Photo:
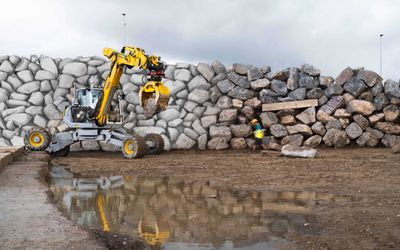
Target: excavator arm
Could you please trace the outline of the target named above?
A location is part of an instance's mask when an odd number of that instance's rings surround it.
[[[102,89],[102,94],[96,106],[95,113],[96,114],[95,119],[97,126],[101,127],[106,124],[108,113],[109,113],[112,99],[115,92],[118,87],[120,78],[123,72],[125,66],[130,68],[135,67],[148,70],[149,72],[151,81],[141,88],[139,95],[141,101],[143,90],[148,84],[158,86],[150,91],[152,95],[146,95],[145,99],[153,99],[157,107],[153,112],[166,109],[165,100],[162,104],[158,104],[158,97],[161,89],[163,95],[169,99],[169,91],[160,80],[163,75],[164,66],[159,57],[152,55],[150,56],[146,55],[143,49],[135,47],[124,46],[120,52],[117,51],[110,48],[104,48],[103,53],[111,62],[111,69]],[[147,102],[141,102],[142,105],[147,105]],[[146,111],[148,107],[144,107]],[[157,87],[160,86],[160,91]]]

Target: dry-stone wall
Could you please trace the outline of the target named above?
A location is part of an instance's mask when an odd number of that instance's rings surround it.
[[[165,149],[224,149],[228,148],[243,149],[252,145],[254,141],[251,137],[251,128],[247,122],[254,116],[259,117],[269,136],[265,138],[266,143],[273,145],[286,144],[303,145],[315,147],[322,143],[330,146],[341,147],[351,143],[371,147],[382,145],[390,147],[400,143],[400,83],[389,79],[383,83],[382,78],[374,72],[360,68],[356,69],[347,68],[335,78],[320,75],[320,70],[312,66],[305,64],[298,68],[271,71],[270,67],[257,67],[241,64],[234,64],[229,69],[216,60],[212,64],[200,63],[196,66],[185,63],[167,66],[164,81],[171,91],[171,101],[169,109],[147,120],[139,104],[138,91],[142,82],[143,71],[127,68],[120,80],[122,92],[125,96],[122,105],[125,116],[124,129],[130,133],[160,133],[165,141]],[[69,129],[61,122],[62,113],[72,100],[75,88],[83,87],[95,83],[101,83],[109,73],[110,64],[104,58],[98,57],[59,58],[39,57],[33,55],[29,58],[14,56],[0,56],[0,128],[1,132],[0,145],[23,144],[23,133],[32,126],[47,127],[52,134]],[[262,103],[269,103],[318,98],[319,107],[295,110],[284,110],[277,112],[261,112]],[[80,142],[73,145],[73,150],[85,149],[90,150],[117,150],[106,143],[88,142]]]

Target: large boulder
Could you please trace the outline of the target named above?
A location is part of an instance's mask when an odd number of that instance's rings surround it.
[[[43,70],[38,70],[40,71],[36,72],[35,76],[35,80],[43,81],[44,80],[51,80],[56,78],[56,76],[51,73],[51,72]]]
[[[311,89],[315,88],[319,86],[319,81],[315,79],[311,76],[302,72],[300,74],[299,82],[299,86],[301,87],[305,87],[307,89]]]
[[[21,127],[26,125],[30,123],[32,119],[33,118],[29,115],[24,113],[15,113],[10,115],[6,117],[5,117],[4,121],[7,122],[11,121],[16,125]]]
[[[230,147],[233,149],[245,149],[247,145],[246,146],[246,142],[245,138],[233,138],[230,142]]]
[[[279,122],[279,120],[275,113],[271,112],[264,112],[260,114],[260,119],[262,124],[264,128],[268,128],[273,124],[275,124]]]
[[[217,85],[218,89],[222,92],[221,93],[225,94],[232,90],[235,86],[229,79],[225,79],[225,80],[218,82]]]
[[[345,91],[353,95],[354,97],[358,97],[361,93],[365,91],[367,87],[364,82],[356,77],[352,77],[345,83],[343,88],[344,88]]]
[[[394,121],[399,120],[400,116],[400,108],[398,106],[394,105],[387,105],[383,110],[383,112],[385,116],[385,120],[389,122],[393,122]]]
[[[298,88],[299,84],[300,70],[297,68],[290,68],[289,71],[289,75],[287,81],[287,88],[290,90],[294,90]]]
[[[212,86],[205,80],[203,76],[199,75],[197,75],[188,83],[188,87],[189,91],[191,91],[196,88],[207,90]]]
[[[58,79],[59,80],[59,84],[58,87],[66,89],[69,89],[73,87],[73,82],[74,84],[75,78],[71,75],[65,74],[61,74]]]
[[[384,92],[389,98],[392,97],[396,97],[400,98],[400,83],[389,79],[389,80],[386,81],[384,85]]]
[[[29,82],[33,81],[34,79],[32,72],[29,70],[24,70],[17,73],[17,74],[20,79],[26,83]]]
[[[205,116],[200,119],[201,121],[202,126],[205,128],[207,128],[211,126],[212,125],[217,123],[217,116],[215,115],[211,115],[209,116]]]
[[[191,74],[189,70],[185,69],[176,69],[174,72],[174,79],[177,80],[183,81],[186,82],[190,81],[191,77]]]
[[[239,75],[232,71],[227,74],[227,78],[238,86],[246,89],[250,88],[250,83],[247,77]]]
[[[40,64],[41,68],[47,71],[52,73],[55,76],[59,75],[58,74],[58,69],[54,61],[49,57],[44,57],[40,59]]]
[[[309,136],[313,135],[313,133],[311,129],[308,125],[304,124],[298,124],[291,126],[287,126],[287,130],[290,135],[294,134],[298,134],[309,135]]]
[[[215,73],[212,67],[208,64],[203,63],[199,63],[197,66],[197,70],[199,71],[201,75],[203,75],[205,79],[209,82],[211,82],[212,79],[215,74]]]
[[[320,108],[319,111],[322,111],[329,115],[332,115],[336,110],[344,105],[344,100],[343,96],[337,95],[339,96],[334,96],[329,99],[329,101]]]
[[[289,135],[282,138],[281,143],[283,145],[292,144],[290,145],[300,146],[302,145],[304,138],[304,136],[300,134],[295,134],[293,135]]]
[[[396,124],[388,122],[378,122],[375,124],[375,128],[385,133],[392,134],[400,135],[400,124]]]
[[[226,139],[226,138],[221,137],[218,137],[211,139],[207,144],[208,149],[215,150],[220,150],[229,148],[229,145],[227,140]]]
[[[87,69],[88,71],[86,64],[81,62],[71,62],[66,64],[65,64],[62,71],[63,74],[69,74],[74,76],[77,77],[83,76],[87,74]]]
[[[234,122],[236,120],[237,116],[237,109],[224,109],[226,110],[222,110],[219,115],[219,122]]]
[[[301,67],[301,71],[306,73],[307,74],[311,76],[315,76],[316,77],[320,75],[320,70],[311,65],[307,64],[303,64]]]
[[[324,143],[328,146],[334,146],[335,148],[342,147],[350,143],[350,141],[345,131],[336,129],[331,129],[330,131],[329,129],[323,138]]]
[[[297,115],[296,118],[302,122],[302,123],[307,124],[311,124],[316,122],[316,112],[315,107],[310,107],[305,110]]]
[[[257,93],[253,91],[239,87],[235,87],[235,88],[230,91],[229,91],[228,95],[233,98],[246,101],[244,100],[250,99],[257,96]]]
[[[282,81],[278,80],[272,80],[271,85],[271,89],[280,96],[284,96],[286,95],[288,91],[286,83]]]
[[[347,103],[346,110],[351,113],[356,113],[366,115],[371,115],[375,109],[373,103],[367,101],[359,100],[351,100],[351,101]]]
[[[349,67],[348,67],[342,71],[336,78],[335,80],[336,84],[339,84],[337,85],[341,86],[348,80],[353,76],[353,70]]]
[[[209,133],[211,138],[221,137],[226,139],[228,141],[232,138],[232,134],[230,128],[225,126],[214,126],[213,124],[210,128]]]
[[[362,129],[357,123],[353,122],[348,126],[347,127],[345,131],[349,138],[351,139],[355,139],[359,137],[363,134],[363,130]]]
[[[357,75],[357,79],[358,78],[362,80],[370,87],[372,87],[379,83],[381,83],[383,79],[376,73],[372,71],[368,70],[360,70]]]
[[[39,90],[40,88],[40,82],[38,81],[33,81],[24,84],[17,88],[17,92],[19,93],[26,94],[31,94],[31,93]]]
[[[304,147],[306,146],[301,147],[292,145],[290,144],[286,144],[288,145],[284,145],[281,150],[282,155],[290,157],[310,158],[314,158],[318,155],[318,151],[316,149],[309,147]]]
[[[286,127],[280,124],[272,124],[270,128],[270,131],[273,136],[277,138],[281,138],[287,136],[288,134]]]
[[[158,118],[161,119],[165,120],[167,122],[171,121],[178,118],[180,114],[181,113],[177,110],[173,108],[169,108],[164,111],[163,111],[158,114]]]
[[[185,86],[184,82],[183,82],[179,80],[171,81],[173,80],[169,80],[164,83],[164,85],[170,90],[170,94],[173,95],[177,94],[180,91],[184,89],[185,89],[186,86]]]
[[[210,95],[209,91],[201,89],[194,89],[188,96],[188,100],[201,104],[205,102],[210,99]]]
[[[308,138],[308,139],[304,141],[303,145],[307,147],[311,147],[313,148],[319,146],[322,140],[322,136],[318,135],[314,135]]]
[[[238,124],[236,125],[231,125],[230,128],[234,137],[247,137],[252,134],[252,129],[250,125],[246,124]]]

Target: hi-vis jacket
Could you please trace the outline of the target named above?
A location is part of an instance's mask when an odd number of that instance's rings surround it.
[[[258,122],[255,126],[255,129],[253,133],[255,138],[260,139],[264,138],[263,137],[263,132],[262,127]]]

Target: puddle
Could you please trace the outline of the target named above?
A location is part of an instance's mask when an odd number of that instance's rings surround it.
[[[225,187],[211,185],[207,182],[188,182],[183,179],[170,177],[160,178],[148,178],[129,176],[117,176],[93,178],[85,178],[77,177],[62,167],[53,167],[50,176],[50,189],[53,195],[53,200],[65,215],[70,219],[88,229],[96,229],[142,239],[150,245],[151,249],[275,249],[294,247],[286,239],[289,233],[310,234],[318,234],[322,231],[314,226],[316,219],[312,212],[313,208],[319,204],[345,200],[345,198],[326,193],[283,191],[285,192],[243,191],[230,190]]]

